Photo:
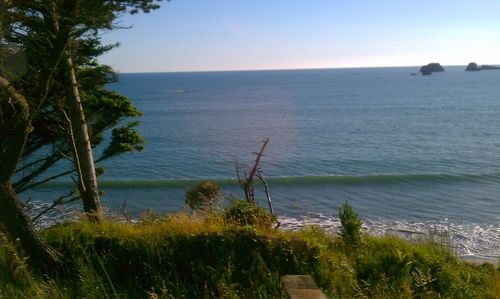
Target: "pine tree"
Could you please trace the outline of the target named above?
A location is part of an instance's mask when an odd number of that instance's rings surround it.
[[[12,183],[16,171],[22,159],[35,151],[38,145],[48,142],[42,134],[34,143],[28,144],[27,141],[36,128],[49,127],[61,119],[51,117],[58,112],[58,108],[68,109],[66,103],[75,100],[77,88],[80,97],[80,85],[76,76],[79,69],[80,58],[87,59],[79,56],[79,45],[94,40],[100,29],[111,29],[116,16],[125,12],[135,13],[140,10],[147,11],[158,7],[154,0],[28,0],[0,0],[0,226],[12,241],[19,240],[22,249],[29,257],[28,262],[36,268],[48,274],[63,268],[62,258],[40,238],[25,211]],[[25,63],[25,72],[9,68],[9,58],[18,57],[12,53],[20,53]],[[42,171],[50,166],[51,161],[42,159]],[[87,144],[84,149],[89,150],[90,138],[82,137]],[[95,166],[86,165],[87,171],[95,173]],[[92,206],[88,212],[99,214],[98,208]],[[80,116],[86,111],[77,105],[76,110]],[[87,121],[79,117],[80,124],[87,125]],[[72,124],[72,130],[85,130]],[[117,151],[111,146],[108,155]],[[83,193],[98,191],[90,188]],[[99,200],[92,195],[92,200]]]

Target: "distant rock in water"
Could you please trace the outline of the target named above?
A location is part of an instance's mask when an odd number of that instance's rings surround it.
[[[429,75],[434,72],[443,72],[444,70],[444,68],[438,63],[430,63],[420,68],[420,73],[421,71],[422,75]]]
[[[496,66],[488,65],[484,65],[480,68],[483,70],[496,70],[500,69],[500,67]]]
[[[465,70],[466,71],[479,71],[482,69],[480,68],[479,68],[477,64],[473,62],[472,62],[468,64]]]
[[[482,65],[480,68],[476,63],[472,62],[470,63],[469,63],[465,70],[466,71],[473,71],[490,70],[495,70],[500,69],[500,67],[496,66],[488,65]]]

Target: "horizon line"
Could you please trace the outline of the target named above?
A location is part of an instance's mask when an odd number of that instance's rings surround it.
[[[283,71],[306,70],[322,70],[345,69],[363,69],[386,68],[405,68],[414,67],[419,68],[423,65],[406,65],[404,66],[357,66],[335,67],[310,67],[298,68],[294,67],[288,68],[280,68],[258,69],[233,69],[211,70],[191,70],[169,71],[120,71],[116,71],[117,73],[122,74],[136,74],[175,73],[197,73],[220,72],[251,72],[274,71]],[[441,65],[444,67],[450,67],[467,66],[467,64],[451,64],[447,65]],[[488,65],[497,66],[497,64],[480,64],[483,65]]]

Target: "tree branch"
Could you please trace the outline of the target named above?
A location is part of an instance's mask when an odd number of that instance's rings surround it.
[[[75,191],[71,191],[71,192],[56,199],[50,206],[46,208],[37,215],[32,220],[33,223],[36,223],[39,218],[45,214],[59,205],[65,204],[71,202],[78,200],[80,197],[81,196],[76,196],[66,201],[64,201],[64,199],[73,195],[74,193],[75,195]]]
[[[10,139],[5,148],[4,152],[2,153],[4,157],[0,157],[0,182],[9,181],[14,174],[18,163],[20,161],[30,128],[29,109],[28,103],[22,94],[21,94],[12,86],[8,80],[1,76],[0,77],[0,88],[4,89],[11,98],[15,100],[16,105],[21,110],[11,117],[14,122],[14,126],[10,135]],[[15,118],[17,113],[19,117]]]
[[[16,192],[20,192],[19,190],[28,183],[46,170],[62,157],[60,153],[56,153],[58,154],[53,155],[46,160],[42,165],[29,174],[23,177],[18,181],[14,183],[13,182],[13,186],[16,191]]]
[[[21,193],[28,189],[33,188],[49,181],[72,173],[76,170],[74,169],[72,169],[72,170],[61,173],[58,174],[45,179],[41,181],[36,182],[25,186],[16,192]]]
[[[272,205],[272,201],[268,185],[267,183],[264,179],[260,170],[258,171],[257,172],[257,176],[264,186],[264,190],[267,198],[270,211],[271,215],[275,216],[274,215],[274,213]]]

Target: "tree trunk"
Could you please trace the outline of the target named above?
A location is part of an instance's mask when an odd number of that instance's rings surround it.
[[[74,136],[74,140],[76,148],[74,155],[75,161],[75,166],[79,174],[79,185],[83,187],[80,191],[83,202],[84,211],[89,214],[89,218],[94,221],[100,221],[102,214],[102,209],[99,194],[91,144],[81,101],[73,62],[71,54],[68,49],[63,60],[67,87],[66,89],[67,103],[69,107],[69,116]]]
[[[26,214],[9,181],[0,182],[0,224],[6,232],[9,239],[14,242],[20,242],[21,248],[28,257],[28,264],[42,273],[47,274],[61,273],[64,268],[64,264],[59,253],[52,248],[41,238],[34,228],[29,218]]]
[[[28,262],[29,264],[43,273],[52,274],[63,269],[64,265],[58,253],[40,238],[38,234],[35,230],[29,218],[26,214],[11,184],[11,179],[21,158],[30,128],[29,105],[25,98],[12,86],[8,80],[0,76],[0,88],[4,90],[11,98],[13,104],[11,117],[9,120],[12,126],[7,135],[2,136],[5,148],[0,157],[0,227],[5,230],[9,239],[13,241],[19,240],[21,247],[29,257]]]
[[[63,52],[61,61],[62,71],[62,75],[65,85],[66,103],[69,109],[70,128],[72,132],[71,141],[74,145],[73,153],[75,168],[78,175],[78,187],[83,203],[83,207],[90,220],[98,222],[102,219],[102,210],[97,183],[97,177],[95,171],[92,149],[80,96],[71,49],[70,25],[61,26],[60,22],[69,21],[58,13],[64,11],[74,12],[77,8],[77,1],[62,1],[60,8],[56,2],[51,2],[49,12],[46,16],[47,22],[52,28],[55,37],[53,41],[56,49],[60,48]]]

